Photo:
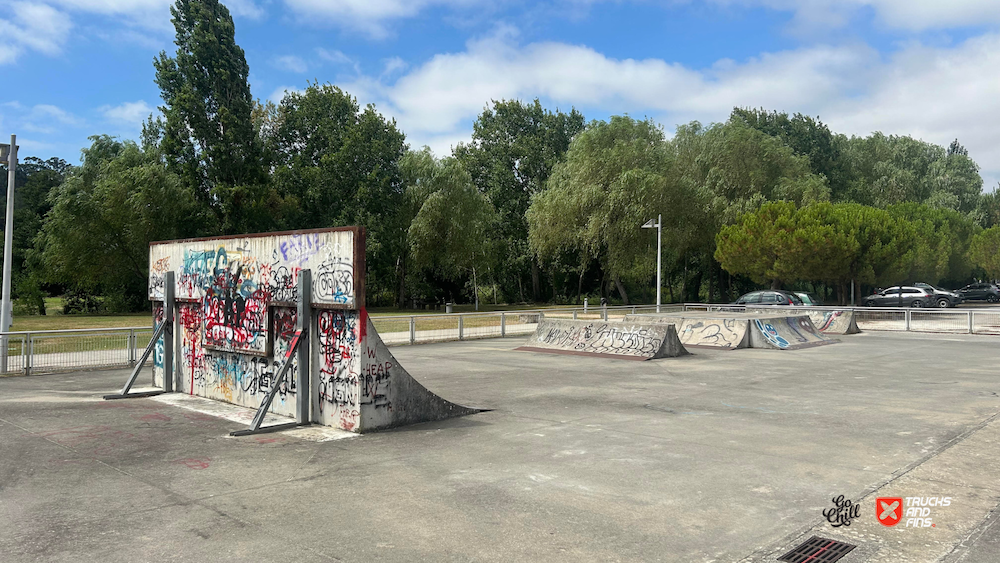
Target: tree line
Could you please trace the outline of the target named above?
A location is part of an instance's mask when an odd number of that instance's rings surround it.
[[[368,303],[401,307],[447,301],[578,303],[585,295],[629,302],[649,301],[655,293],[655,233],[638,227],[662,213],[665,293],[670,301],[727,300],[762,285],[805,288],[843,302],[850,290],[909,281],[958,284],[976,276],[1000,277],[1000,202],[996,192],[984,194],[978,167],[957,140],[947,148],[904,136],[835,134],[816,117],[737,107],[724,123],[680,125],[669,139],[660,124],[623,115],[588,122],[579,111],[548,110],[538,101],[492,100],[475,121],[471,138],[440,159],[427,148],[411,148],[397,124],[332,84],[311,83],[276,103],[253,100],[247,79],[249,70],[228,10],[216,0],[178,0],[171,9],[177,48],[173,56],[163,52],[152,62],[163,101],[159,117],[146,119],[138,142],[96,134],[76,167],[58,159],[28,158],[18,167],[13,267],[19,312],[44,311],[44,294],[66,294],[69,310],[120,312],[145,309],[149,241],[178,238],[363,224],[368,232]]]

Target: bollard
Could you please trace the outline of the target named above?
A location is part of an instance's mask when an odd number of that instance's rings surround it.
[[[409,323],[409,340],[410,344],[415,344],[415,317],[411,316]]]
[[[501,312],[501,337],[505,337],[506,335],[505,313]]]
[[[459,340],[463,340],[463,317],[459,315],[458,320],[458,334]]]

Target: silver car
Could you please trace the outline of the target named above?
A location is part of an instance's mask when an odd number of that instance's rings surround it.
[[[873,295],[866,296],[862,301],[863,306],[876,307],[914,307],[914,308],[934,306],[935,302],[933,293],[923,288],[911,286],[894,286]]]

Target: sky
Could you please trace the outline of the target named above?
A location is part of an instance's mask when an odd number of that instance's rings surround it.
[[[473,121],[493,99],[539,100],[549,109],[579,109],[590,120],[621,114],[657,120],[669,135],[679,123],[725,121],[735,105],[817,116],[834,131],[851,135],[885,134],[908,135],[945,146],[957,138],[982,169],[986,191],[995,189],[1000,178],[1000,0],[540,0],[224,0],[234,17],[237,43],[246,51],[253,96],[278,102],[286,91],[303,89],[312,81],[333,83],[398,123],[413,148],[429,145],[438,156],[447,156],[454,145],[470,139]],[[90,135],[105,134],[137,139],[143,120],[161,104],[151,61],[162,51],[174,52],[168,0],[12,0],[0,12],[0,143],[17,133],[22,156],[61,157],[76,165]]]

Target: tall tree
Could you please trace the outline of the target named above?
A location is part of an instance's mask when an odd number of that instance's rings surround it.
[[[177,0],[171,8],[177,51],[173,58],[162,52],[153,64],[164,105],[159,108],[165,117],[161,147],[169,168],[191,188],[200,202],[214,211],[221,230],[231,232],[247,229],[269,215],[261,210],[275,204],[267,188],[260,144],[252,118],[253,101],[247,80],[249,69],[242,49],[236,44],[234,23],[228,9],[217,0]]]
[[[399,163],[406,151],[405,136],[397,127],[395,121],[381,116],[373,105],[360,108],[355,98],[332,85],[313,83],[303,92],[288,93],[275,110],[268,126],[272,128],[268,153],[274,154],[275,166],[273,183],[284,203],[286,228],[314,228],[347,225],[363,225],[368,232],[369,297],[375,302],[392,302],[400,272],[396,266],[405,251],[405,232],[410,223],[400,216],[405,189],[400,176]]]
[[[414,264],[418,265],[412,273],[445,282],[452,290],[442,297],[454,298],[454,290],[465,281],[476,281],[477,269],[480,277],[486,267],[495,261],[487,231],[496,227],[495,211],[487,199],[476,189],[468,173],[455,158],[447,158],[439,162],[434,162],[423,182],[415,186],[409,195],[423,200],[408,230],[409,242]]]
[[[533,195],[542,191],[556,163],[561,160],[574,136],[584,129],[584,116],[574,109],[567,113],[545,110],[536,98],[532,103],[510,100],[495,101],[483,111],[475,123],[471,143],[457,145],[453,153],[468,170],[477,188],[490,199],[500,218],[498,238],[503,244],[502,285],[512,288],[520,288],[524,275],[530,275],[533,300],[541,300],[540,270],[528,247],[528,225],[525,215]],[[517,294],[512,291],[508,295],[511,299]]]
[[[813,173],[826,177],[830,190],[831,201],[841,201],[844,196],[847,178],[840,152],[840,144],[828,127],[818,119],[797,113],[790,117],[786,112],[768,111],[763,109],[735,108],[731,115],[730,121],[738,122],[780,139],[797,154],[808,158],[809,166]]]
[[[616,287],[625,303],[629,302],[625,282],[631,280],[647,280],[654,273],[655,243],[649,232],[639,228],[648,219],[666,211],[664,237],[668,255],[686,234],[688,226],[696,222],[688,213],[697,204],[673,174],[674,156],[660,128],[650,120],[638,121],[626,116],[613,116],[609,122],[594,122],[574,139],[563,163],[556,165],[547,190],[535,195],[528,213],[531,249],[544,260],[553,260],[565,251],[578,252],[582,274],[589,262],[597,262]]]
[[[969,253],[971,258],[977,266],[985,270],[990,279],[996,280],[1000,278],[1000,226],[995,226],[981,232],[974,237],[970,245]]]

